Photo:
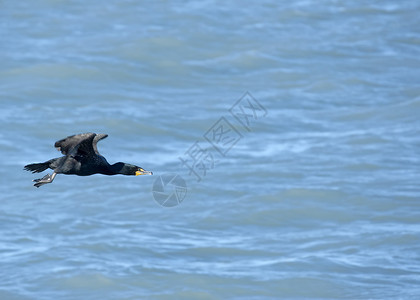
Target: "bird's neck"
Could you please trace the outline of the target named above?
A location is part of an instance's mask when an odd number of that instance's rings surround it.
[[[127,175],[127,171],[125,169],[126,164],[125,163],[117,162],[119,163],[111,164],[113,165],[108,164],[108,168],[105,170],[104,174],[107,175],[111,175],[122,174]]]

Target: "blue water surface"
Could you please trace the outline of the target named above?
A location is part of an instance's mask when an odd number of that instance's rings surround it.
[[[255,1],[6,1],[0,3],[0,282],[0,299],[420,299],[420,121],[420,25],[418,1],[275,1],[271,0]],[[25,172],[22,166],[62,155],[53,148],[54,142],[69,135],[85,132],[108,133],[109,137],[99,143],[99,150],[111,163],[123,161],[154,171],[154,176],[57,176],[53,183],[36,189],[30,180],[46,175]],[[186,184],[155,185],[167,173],[181,177]],[[167,207],[155,201],[157,190],[178,200]]]

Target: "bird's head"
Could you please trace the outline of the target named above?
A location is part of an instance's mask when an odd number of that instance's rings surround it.
[[[113,165],[116,166],[113,168],[117,168],[119,169],[117,172],[117,173],[127,175],[136,175],[134,176],[143,175],[153,175],[153,172],[144,170],[142,167],[139,167],[131,164],[123,163],[120,162]]]
[[[153,172],[151,171],[147,171],[140,167],[137,167],[136,165],[137,170],[136,168],[135,174],[136,176],[141,175],[153,175]]]

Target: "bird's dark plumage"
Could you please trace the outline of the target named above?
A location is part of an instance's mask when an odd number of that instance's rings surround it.
[[[120,162],[110,165],[104,157],[98,152],[97,143],[108,136],[107,134],[83,133],[84,134],[73,135],[56,142],[55,146],[64,156],[52,159],[43,163],[36,163],[27,165],[23,168],[34,173],[41,172],[49,168],[54,170],[53,175],[47,175],[40,179],[36,179],[34,186],[39,187],[44,184],[51,183],[57,174],[72,174],[82,176],[86,176],[99,173],[99,174],[112,175],[120,174],[127,175],[138,175],[153,174],[149,171],[145,171],[142,167]]]

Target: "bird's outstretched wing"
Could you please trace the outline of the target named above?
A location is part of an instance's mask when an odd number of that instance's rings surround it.
[[[60,150],[62,154],[67,155],[78,156],[76,155],[83,156],[87,156],[94,155],[96,152],[93,146],[93,140],[97,135],[94,133],[85,133],[83,134],[73,135],[65,138],[56,142],[55,146],[59,152]],[[96,149],[96,143],[95,146]]]
[[[109,136],[106,134],[96,134],[96,135],[93,140],[92,145],[94,152],[98,155],[100,155],[97,148],[97,144],[100,140],[104,139]]]

